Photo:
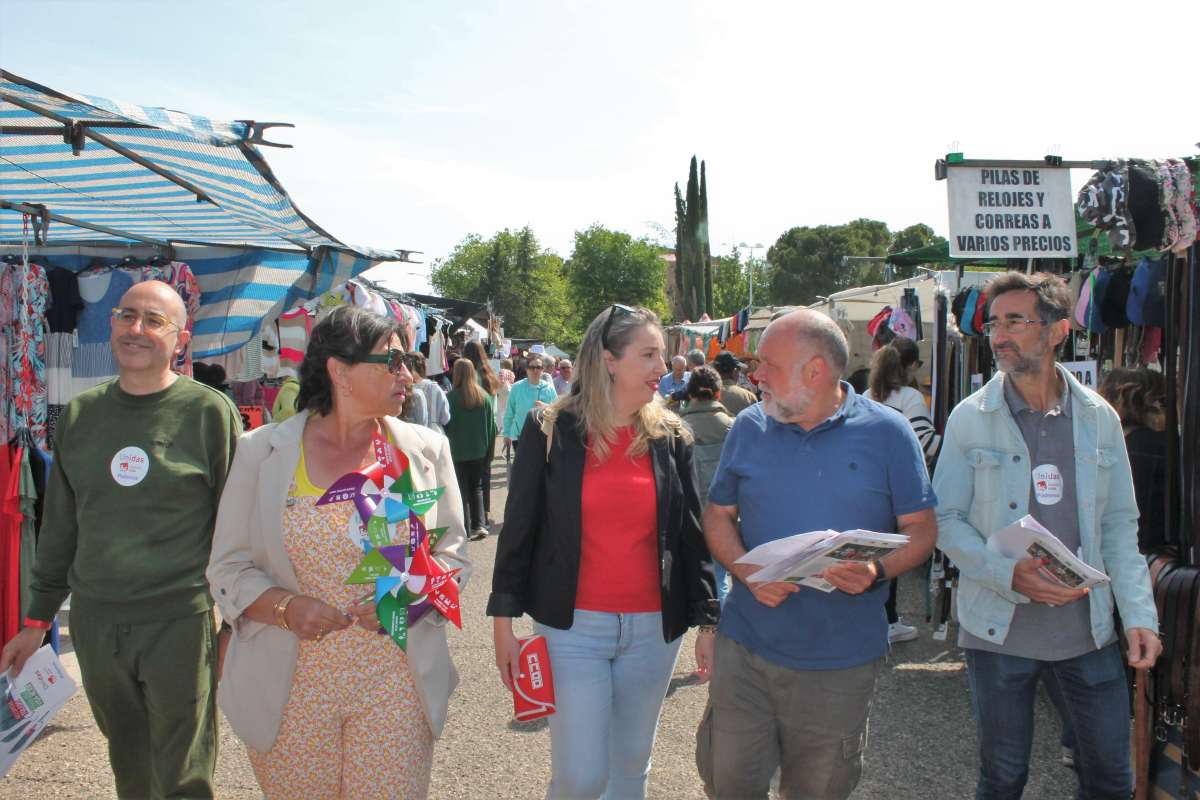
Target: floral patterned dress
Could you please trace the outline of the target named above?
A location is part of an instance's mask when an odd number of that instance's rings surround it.
[[[11,268],[12,322],[8,363],[11,401],[8,418],[10,437],[28,434],[30,443],[45,450],[47,433],[47,388],[45,376],[46,336],[45,314],[49,295],[49,285],[45,269],[33,263],[26,265],[18,265]]]

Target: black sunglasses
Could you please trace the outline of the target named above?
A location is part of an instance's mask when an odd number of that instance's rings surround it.
[[[407,368],[410,372],[415,368],[416,360],[415,355],[399,349],[389,348],[386,354],[371,354],[361,358],[360,363],[382,364],[387,366],[388,372],[394,375],[399,374],[403,368]]]
[[[608,316],[601,330],[601,342],[604,349],[608,350],[608,335],[615,317],[618,311],[626,314],[633,315],[637,313],[634,308],[621,304],[614,304],[610,307]]]

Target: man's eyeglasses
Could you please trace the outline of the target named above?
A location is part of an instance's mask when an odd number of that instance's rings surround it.
[[[367,355],[361,359],[361,363],[385,364],[388,372],[394,375],[399,374],[404,368],[412,372],[417,364],[415,355],[396,348],[389,348],[387,353]]]
[[[601,330],[601,344],[604,349],[608,349],[608,335],[614,319],[618,313],[633,315],[637,313],[634,308],[620,304],[614,304],[610,307],[608,316]]]
[[[994,320],[986,322],[982,327],[985,335],[992,336],[1001,331],[1011,335],[1018,335],[1025,332],[1029,326],[1050,324],[1045,320],[1034,320],[1024,317],[1013,317],[1003,320]]]
[[[165,334],[170,327],[179,328],[179,326],[163,314],[153,311],[142,311],[132,308],[117,307],[112,309],[111,314],[113,325],[122,328],[130,328],[140,320],[143,332],[155,335]]]

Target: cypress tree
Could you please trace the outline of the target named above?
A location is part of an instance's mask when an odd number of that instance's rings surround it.
[[[676,299],[674,313],[679,320],[690,319],[687,300],[689,288],[687,263],[686,206],[677,181],[674,186],[676,213],[675,267],[674,278],[676,289]]]
[[[704,280],[704,310],[711,318],[714,314],[713,287],[713,273],[709,232],[708,210],[706,185],[705,162],[700,163],[699,214],[699,224],[696,232],[698,243],[697,248]]]
[[[687,265],[689,289],[686,298],[688,317],[695,322],[704,312],[704,273],[699,244],[698,232],[700,225],[700,200],[697,158],[693,155],[690,165],[686,196],[686,213],[685,238],[687,246]]]

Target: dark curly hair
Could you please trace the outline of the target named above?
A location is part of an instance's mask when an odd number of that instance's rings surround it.
[[[332,357],[349,364],[360,363],[384,339],[396,334],[401,340],[404,350],[408,347],[405,330],[389,318],[359,307],[342,306],[335,309],[317,323],[311,333],[299,373],[299,389],[296,404],[298,412],[308,409],[323,416],[329,414],[333,407],[334,388],[327,369],[327,359]]]
[[[712,367],[707,366],[693,367],[686,389],[687,397],[691,399],[711,400],[717,398],[722,384],[720,376]]]
[[[1118,413],[1123,425],[1153,427],[1155,418],[1163,413],[1163,407],[1166,401],[1165,378],[1161,372],[1145,369],[1113,368],[1099,385],[1099,392]]]

